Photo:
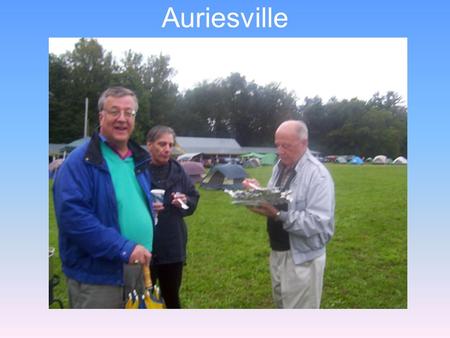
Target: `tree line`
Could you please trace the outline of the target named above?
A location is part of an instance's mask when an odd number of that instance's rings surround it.
[[[85,99],[89,99],[88,129],[90,134],[98,127],[97,100],[102,91],[111,85],[122,85],[135,91],[139,99],[139,106],[134,137],[141,144],[145,143],[145,134],[155,124],[168,124],[181,136],[216,137],[233,137],[243,146],[273,146],[273,132],[281,122],[288,119],[302,119],[308,124],[310,131],[310,147],[326,154],[356,154],[362,156],[371,156],[383,154],[393,157],[400,155],[407,156],[407,110],[396,93],[390,92],[383,96],[377,93],[368,101],[356,99],[338,101],[333,98],[324,104],[320,97],[306,98],[300,105],[296,94],[283,88],[276,82],[263,86],[250,82],[241,73],[232,73],[228,77],[200,83],[182,93],[173,79],[176,71],[170,64],[170,56],[160,54],[147,57],[129,50],[119,62],[94,39],[80,39],[72,50],[60,55],[49,54],[49,117],[50,143],[67,143],[83,136]]]

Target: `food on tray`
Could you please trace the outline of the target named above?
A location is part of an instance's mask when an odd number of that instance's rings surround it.
[[[267,202],[273,205],[278,205],[290,202],[291,201],[290,197],[291,191],[285,191],[283,192],[276,188],[271,189],[269,188],[258,188],[260,189],[240,190],[225,190],[232,198],[232,204],[239,204],[249,206],[258,206],[263,202]]]

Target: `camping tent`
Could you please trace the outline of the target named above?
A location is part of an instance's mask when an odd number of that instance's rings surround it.
[[[205,170],[202,164],[198,162],[190,161],[181,161],[180,164],[191,179],[192,183],[196,183],[201,181],[202,179],[202,175],[204,174]]]
[[[344,164],[347,163],[347,159],[343,156],[338,156],[336,159],[336,163]]]
[[[254,168],[259,167],[261,166],[261,162],[260,159],[256,158],[251,158],[247,160],[243,163],[244,168]]]
[[[402,156],[400,156],[396,158],[393,162],[393,164],[407,164],[407,159]]]
[[[387,157],[384,155],[378,155],[374,157],[372,163],[375,164],[386,164],[387,162]]]
[[[261,165],[274,165],[277,159],[277,154],[275,153],[267,153],[263,155],[263,157],[259,160],[261,161]]]
[[[262,159],[260,158],[264,157],[264,155],[259,153],[253,152],[248,152],[250,153],[242,154],[241,157],[244,158],[257,158]]]
[[[358,156],[354,156],[349,163],[354,164],[360,165],[364,163],[364,161]]]
[[[215,190],[228,189],[235,190],[243,188],[242,181],[248,176],[246,172],[241,165],[234,164],[219,164],[210,169],[208,173],[201,183],[201,187],[208,189],[217,189]]]

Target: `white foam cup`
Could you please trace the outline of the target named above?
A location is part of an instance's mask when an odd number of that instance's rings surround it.
[[[159,202],[163,203],[164,199],[165,190],[163,189],[152,189],[151,192],[155,200],[155,202]]]

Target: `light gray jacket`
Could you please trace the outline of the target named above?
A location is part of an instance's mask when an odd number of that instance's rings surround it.
[[[283,227],[289,234],[289,238],[292,255],[295,264],[301,264],[317,257],[325,253],[325,246],[334,234],[334,220],[335,200],[334,183],[332,178],[326,167],[319,161],[307,150],[298,162],[295,168],[296,174],[290,185],[291,195],[292,200],[289,204],[288,211],[281,212],[279,218],[283,223]],[[267,187],[274,187],[281,172],[280,167],[280,161],[273,168],[272,176]]]

